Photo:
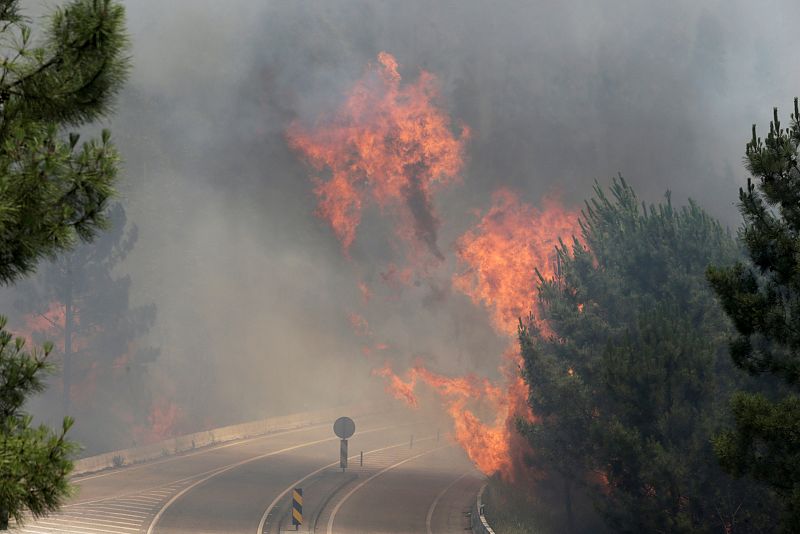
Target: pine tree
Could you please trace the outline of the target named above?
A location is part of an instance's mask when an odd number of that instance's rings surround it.
[[[72,0],[54,11],[40,41],[34,43],[32,26],[19,10],[19,0],[0,0],[0,153],[0,284],[7,285],[34,271],[39,261],[70,249],[80,240],[90,240],[105,223],[104,210],[112,194],[119,159],[106,130],[98,139],[80,144],[78,134],[65,132],[106,115],[128,72],[127,43],[122,6],[111,0]],[[69,493],[70,456],[75,447],[64,437],[72,422],[66,417],[60,433],[32,425],[31,418],[22,411],[26,398],[42,389],[42,376],[52,370],[48,360],[53,345],[47,344],[41,349],[24,350],[24,342],[5,330],[6,319],[0,319],[0,510],[0,529],[8,528],[9,517],[21,522],[27,510],[35,517],[56,510]]]
[[[0,315],[0,507],[0,530],[8,529],[10,516],[20,523],[26,511],[37,517],[57,509],[65,498],[71,494],[68,476],[72,468],[71,457],[76,450],[75,444],[66,439],[66,434],[72,425],[72,418],[64,418],[61,432],[55,433],[45,426],[32,427],[32,419],[21,410],[28,395],[43,391],[43,375],[53,370],[48,358],[52,350],[52,344],[46,343],[43,349],[25,350],[25,341],[21,338],[12,339],[13,335],[5,330],[6,319]]]
[[[127,447],[131,441],[115,439],[114,433],[127,433],[131,429],[111,413],[131,415],[136,410],[135,401],[142,402],[146,368],[157,356],[158,350],[136,343],[155,322],[155,305],[131,307],[129,301],[131,280],[129,276],[118,274],[115,270],[133,249],[138,238],[137,226],[128,224],[122,204],[114,204],[107,210],[109,229],[98,235],[92,243],[80,245],[73,250],[62,254],[56,261],[44,264],[34,276],[16,287],[18,309],[36,320],[39,329],[29,332],[37,339],[45,339],[55,342],[56,353],[63,356],[63,408],[65,415],[81,415],[104,421],[106,446]],[[89,402],[72,410],[70,405],[73,381],[78,382],[93,375],[94,389]],[[102,449],[103,443],[94,443]]]
[[[568,529],[572,489],[577,488],[592,498],[610,532],[749,532],[768,524],[759,505],[769,502],[768,496],[745,482],[734,480],[717,467],[710,440],[720,423],[726,399],[737,375],[724,354],[727,325],[703,276],[708,263],[732,264],[738,254],[734,240],[719,224],[694,203],[677,210],[670,201],[654,206],[641,205],[631,187],[621,178],[610,186],[611,198],[598,185],[581,216],[581,234],[570,246],[562,245],[558,251],[558,275],[540,283],[540,316],[548,328],[542,332],[535,321],[520,326],[520,339],[525,378],[530,387],[530,404],[538,419],[532,424],[519,424],[534,448],[532,461],[555,483],[564,485]]]
[[[747,186],[739,191],[739,205],[744,221],[740,234],[750,260],[748,264],[740,262],[732,267],[713,267],[708,270],[708,277],[725,311],[732,321],[738,335],[730,342],[730,356],[737,367],[761,379],[760,391],[739,391],[732,400],[734,427],[716,438],[715,449],[723,466],[736,476],[749,475],[765,482],[778,493],[784,505],[782,527],[785,532],[800,532],[800,169],[798,165],[798,147],[800,143],[800,111],[795,98],[791,126],[783,130],[775,108],[767,139],[758,138],[754,124],[751,139],[746,148],[746,167],[756,180],[748,179]]]
[[[64,138],[64,128],[79,126],[106,115],[128,71],[123,7],[110,0],[76,0],[55,11],[42,44],[32,43],[32,28],[18,10],[19,0],[1,0],[0,5],[0,49],[4,58],[0,68],[0,283],[8,283],[33,271],[39,260],[71,248],[78,238],[86,240],[103,226],[105,209],[118,168],[118,157],[106,130],[99,139],[79,144],[79,135],[73,132]]]

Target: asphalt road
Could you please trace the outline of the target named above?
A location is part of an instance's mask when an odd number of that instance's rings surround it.
[[[483,481],[459,449],[443,433],[438,440],[436,423],[374,416],[357,419],[357,432],[349,441],[350,466],[344,474],[338,467],[339,442],[328,423],[234,442],[150,462],[77,478],[78,493],[59,514],[29,522],[16,531],[33,534],[58,533],[113,534],[222,533],[268,534],[294,530],[288,518],[292,487],[304,487],[304,522],[300,531],[330,533],[464,533],[467,511]],[[360,466],[359,452],[364,451],[364,466]]]

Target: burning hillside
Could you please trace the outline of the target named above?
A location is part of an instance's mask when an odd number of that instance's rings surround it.
[[[518,357],[514,339],[519,318],[527,315],[535,306],[536,268],[545,276],[553,275],[554,249],[560,238],[568,239],[578,231],[576,212],[565,210],[554,198],[545,201],[541,210],[522,202],[510,189],[501,188],[494,193],[488,210],[446,250],[437,243],[440,220],[434,201],[436,190],[460,180],[469,130],[461,124],[458,129],[439,105],[436,77],[422,70],[416,83],[402,84],[396,59],[383,52],[355,84],[337,111],[320,118],[312,129],[293,122],[287,134],[291,146],[301,153],[317,173],[314,191],[318,200],[317,214],[326,220],[348,255],[366,207],[373,203],[394,228],[393,242],[404,250],[408,266],[385,266],[381,276],[388,287],[408,285],[414,277],[446,276],[453,289],[486,309],[496,334],[508,339],[510,348],[495,360],[501,382],[474,374],[447,376],[432,372],[420,358],[405,372],[395,373],[390,362],[373,369],[373,375],[384,379],[387,392],[414,409],[420,406],[419,387],[431,388],[453,421],[456,439],[481,471],[488,474],[499,472],[511,480],[525,447],[513,428],[517,417],[534,418],[527,404],[527,389],[518,373]],[[375,347],[388,348],[374,339],[381,334],[372,329],[362,313],[351,312],[348,317],[356,334],[372,343],[363,352],[372,356]],[[364,307],[375,300],[375,294],[362,280],[355,289]],[[455,249],[455,261],[448,261],[444,251]],[[442,272],[456,266],[455,272]]]

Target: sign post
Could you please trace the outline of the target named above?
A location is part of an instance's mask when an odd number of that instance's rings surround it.
[[[343,471],[347,468],[348,462],[348,444],[347,439],[353,435],[355,431],[355,423],[350,417],[339,417],[334,424],[334,433],[341,439],[340,446],[340,466]]]

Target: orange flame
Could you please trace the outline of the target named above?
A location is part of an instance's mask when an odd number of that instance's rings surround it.
[[[579,234],[578,213],[566,210],[553,199],[544,199],[544,207],[541,211],[520,201],[514,193],[507,189],[500,189],[493,194],[491,207],[474,228],[460,237],[457,243],[457,251],[460,261],[467,269],[453,277],[453,286],[470,297],[475,304],[482,304],[490,310],[493,325],[498,331],[513,335],[516,331],[518,319],[526,316],[533,310],[537,279],[535,273],[536,268],[546,278],[555,275],[555,249],[559,242],[559,238],[566,239]]]
[[[514,425],[515,416],[532,420],[533,416],[527,404],[527,388],[520,377],[508,377],[508,384],[505,390],[493,384],[489,380],[472,375],[460,377],[449,377],[434,373],[419,362],[408,370],[404,379],[395,374],[388,363],[382,369],[374,370],[373,374],[384,378],[386,391],[396,399],[404,401],[409,407],[418,408],[420,403],[414,391],[418,383],[423,383],[430,387],[438,394],[454,423],[455,438],[479,470],[488,475],[499,472],[508,480],[514,480],[513,466],[516,454],[512,449],[515,434]],[[491,424],[484,423],[474,410],[490,414]]]
[[[457,243],[457,253],[464,270],[453,276],[453,286],[470,297],[476,305],[483,304],[489,311],[493,326],[499,333],[513,336],[516,332],[518,320],[534,310],[537,282],[536,269],[546,278],[555,275],[555,250],[560,238],[566,239],[579,233],[578,213],[564,209],[555,199],[545,199],[542,211],[521,202],[513,192],[507,189],[500,189],[493,194],[491,207],[473,228],[460,237]],[[501,369],[507,384],[502,398],[494,401],[496,417],[494,426],[488,427],[468,413],[456,406],[454,416],[457,432],[464,434],[459,440],[478,467],[486,473],[499,472],[510,481],[514,476],[514,464],[520,462],[528,446],[513,429],[517,416],[532,422],[534,416],[528,404],[528,388],[517,370],[522,363],[516,347],[511,346],[506,354]],[[546,329],[546,325],[540,322],[539,326]]]
[[[480,380],[471,374],[465,377],[445,377],[431,372],[418,365],[415,370],[422,380],[440,395],[447,411],[454,423],[455,438],[479,470],[486,474],[500,472],[508,478],[512,478],[509,444],[510,429],[506,423],[509,415],[507,401],[501,389],[493,385],[486,379]],[[475,405],[490,413],[491,423],[486,425],[467,405]]]
[[[511,190],[502,189],[493,194],[493,204],[477,225],[458,240],[458,256],[465,270],[453,276],[453,285],[472,299],[475,304],[482,304],[489,309],[492,322],[498,332],[507,336],[516,333],[517,320],[534,307],[536,290],[536,268],[545,278],[555,274],[554,263],[555,249],[561,237],[567,238],[578,233],[578,214],[566,210],[552,199],[546,200],[541,211],[520,201]],[[513,428],[517,417],[532,421],[534,417],[527,402],[529,390],[517,370],[520,364],[517,348],[512,346],[506,354],[500,368],[505,380],[504,388],[493,385],[487,380],[480,381],[474,377],[449,378],[434,374],[419,365],[409,371],[407,380],[403,381],[387,368],[379,375],[387,379],[387,388],[396,398],[413,399],[413,406],[418,405],[413,393],[418,379],[437,391],[454,422],[456,439],[479,469],[486,474],[500,472],[505,479],[514,480],[515,470],[527,448]],[[469,406],[491,414],[486,424]]]
[[[14,329],[14,335],[25,339],[27,343],[34,345],[34,338],[52,341],[56,349],[63,353],[64,349],[64,331],[66,323],[66,306],[56,300],[48,304],[47,310],[41,313],[32,313],[22,316],[23,326]],[[80,326],[80,312],[76,308],[72,317],[73,332],[72,341],[72,350],[77,352],[86,348],[87,339],[75,332]]]
[[[71,401],[74,405],[89,406],[96,391],[98,379],[103,371],[107,371],[96,361],[87,362],[81,360],[82,353],[90,344],[92,335],[98,331],[97,327],[89,329],[81,325],[79,308],[73,308],[72,321],[71,351],[73,370],[70,392]],[[65,351],[65,341],[66,309],[65,305],[57,301],[53,301],[48,304],[46,311],[26,314],[22,316],[22,326],[12,329],[15,336],[25,339],[28,349],[38,346],[45,341],[51,341],[54,345],[54,356],[63,358]]]
[[[387,362],[382,369],[374,369],[372,372],[373,376],[378,376],[386,379],[386,391],[396,399],[404,401],[409,406],[413,408],[418,408],[418,402],[413,390],[416,383],[416,377],[412,375],[408,381],[404,381],[393,372],[390,365]]]
[[[286,133],[291,147],[299,151],[319,173],[328,172],[327,178],[316,178],[317,214],[328,222],[346,254],[355,241],[364,210],[372,203],[393,221],[395,235],[404,247],[411,266],[388,265],[380,275],[391,290],[398,291],[416,281],[420,273],[415,266],[441,265],[444,258],[436,242],[439,221],[432,204],[436,190],[459,180],[469,130],[463,125],[459,136],[451,131],[451,120],[434,104],[439,96],[435,77],[422,70],[416,83],[402,85],[396,59],[383,51],[349,92],[337,112],[318,121],[312,130],[293,122]],[[510,190],[502,189],[493,194],[493,204],[473,228],[457,240],[457,254],[462,270],[451,277],[453,286],[489,311],[493,326],[502,336],[515,335],[518,318],[526,316],[535,303],[536,268],[546,277],[554,275],[554,250],[560,237],[567,239],[578,231],[577,214],[561,207],[554,199],[545,200],[541,211],[520,201]],[[384,379],[386,392],[413,408],[419,407],[416,385],[425,385],[434,390],[454,422],[456,438],[479,469],[488,474],[499,472],[511,480],[527,445],[514,429],[516,417],[534,420],[527,402],[528,390],[518,371],[519,356],[515,346],[501,359],[500,370],[505,381],[502,387],[475,376],[447,377],[432,372],[419,363],[398,377],[388,363],[371,373]],[[372,337],[368,327],[361,317],[351,313],[351,322],[357,334]],[[372,292],[363,284],[358,285],[365,305]],[[362,349],[367,356],[372,354],[373,346]]]
[[[327,181],[317,179],[314,191],[318,199],[317,214],[327,220],[346,253],[354,241],[364,206],[373,200],[382,210],[390,210],[397,221],[396,233],[403,241],[417,246],[423,245],[441,259],[436,243],[436,232],[439,223],[432,206],[433,189],[456,181],[463,164],[464,143],[469,134],[464,126],[458,138],[450,130],[450,120],[434,103],[438,98],[437,80],[429,72],[421,71],[417,83],[402,85],[397,62],[389,53],[381,52],[378,56],[378,64],[369,66],[363,78],[352,88],[343,104],[334,115],[319,123],[313,131],[307,131],[297,122],[291,123],[287,135],[291,146],[305,155],[311,165],[319,171],[328,168],[331,176]]]

